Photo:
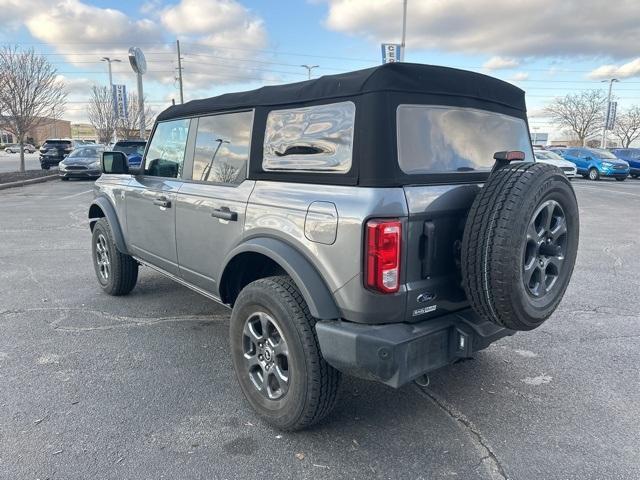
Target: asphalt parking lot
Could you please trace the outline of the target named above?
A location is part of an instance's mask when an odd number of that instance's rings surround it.
[[[471,360],[437,371],[426,389],[411,385],[398,390],[356,379],[345,379],[334,415],[310,431],[284,434],[263,425],[245,403],[234,378],[227,344],[228,310],[144,268],[136,288],[128,297],[114,298],[100,293],[94,277],[86,216],[92,185],[90,181],[52,182],[0,191],[0,479],[296,478],[533,479],[640,479],[640,226],[640,180],[591,182],[574,180],[581,211],[580,251],[573,280],[557,313],[539,329],[501,340]]]

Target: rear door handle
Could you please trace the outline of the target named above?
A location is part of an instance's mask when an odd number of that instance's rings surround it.
[[[238,216],[237,212],[233,212],[227,207],[222,207],[219,209],[213,209],[213,212],[211,214],[212,217],[226,220],[231,221],[237,221]]]
[[[171,201],[169,201],[166,197],[162,196],[163,197],[158,197],[153,200],[153,204],[162,207],[167,208],[171,208]]]

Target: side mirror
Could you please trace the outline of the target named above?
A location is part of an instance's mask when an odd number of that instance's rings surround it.
[[[122,152],[114,151],[106,151],[102,153],[101,162],[101,168],[104,174],[128,174],[129,172],[128,163],[126,155]]]

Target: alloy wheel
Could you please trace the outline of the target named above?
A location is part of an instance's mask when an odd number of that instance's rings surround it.
[[[255,388],[261,393],[264,398],[271,400],[278,400],[285,396],[288,391],[290,383],[289,358],[289,350],[281,329],[274,318],[267,313],[258,311],[252,314],[247,318],[243,330],[242,347],[245,366],[248,375]]]
[[[96,243],[96,262],[98,266],[100,276],[105,282],[108,281],[110,274],[110,262],[109,251],[106,239],[102,233],[97,236]]]
[[[527,229],[527,240],[524,253],[523,266],[523,282],[528,293],[533,297],[540,298],[552,291],[562,271],[565,259],[567,240],[567,221],[564,211],[559,203],[554,200],[548,200],[541,204],[532,216]]]

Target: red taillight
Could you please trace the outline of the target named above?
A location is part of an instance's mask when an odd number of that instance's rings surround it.
[[[400,283],[400,271],[401,231],[401,223],[396,220],[369,220],[366,226],[366,250],[365,254],[366,270],[366,286],[384,293],[393,293],[398,291]]]

